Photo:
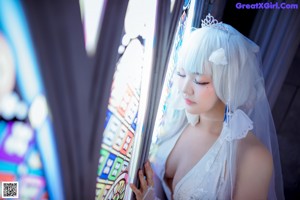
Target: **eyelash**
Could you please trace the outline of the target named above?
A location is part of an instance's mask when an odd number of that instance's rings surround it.
[[[198,85],[206,85],[210,83],[208,82],[197,82],[195,79],[193,82]]]
[[[187,75],[183,75],[179,73],[181,72],[177,72],[177,75],[183,78]]]
[[[196,81],[196,78],[193,82],[198,85],[206,85],[210,83],[208,82],[200,82]],[[176,72],[176,74],[182,78],[186,77],[187,76],[179,73],[181,72]]]

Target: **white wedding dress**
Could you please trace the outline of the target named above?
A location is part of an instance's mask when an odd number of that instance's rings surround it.
[[[226,170],[230,161],[230,143],[243,138],[247,135],[248,131],[252,129],[252,123],[247,119],[244,124],[239,124],[239,127],[232,127],[233,129],[238,128],[243,131],[239,131],[234,136],[230,135],[228,129],[223,128],[221,134],[205,155],[198,162],[176,185],[174,191],[173,198],[171,198],[172,195],[170,189],[165,181],[165,170],[166,160],[168,157],[175,144],[185,127],[175,135],[161,144],[157,150],[154,161],[152,163],[153,170],[159,178],[163,186],[164,191],[168,199],[180,200],[199,199],[203,200],[212,199],[212,200],[219,199],[231,199],[231,184],[229,174]],[[245,114],[238,112],[233,118],[238,118]]]

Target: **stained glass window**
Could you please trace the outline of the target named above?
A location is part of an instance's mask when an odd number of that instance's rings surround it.
[[[129,199],[131,194],[127,184],[135,174],[131,174],[137,164],[136,156],[132,155],[139,150],[139,138],[142,131],[143,122],[141,122],[145,108],[146,95],[143,93],[143,89],[149,80],[149,68],[151,65],[151,55],[153,38],[155,14],[155,2],[151,1],[144,2],[137,0],[130,0],[128,6],[124,24],[124,34],[121,40],[118,51],[119,55],[119,59],[116,65],[116,70],[114,75],[106,118],[102,144],[100,152],[96,190],[96,199]]]

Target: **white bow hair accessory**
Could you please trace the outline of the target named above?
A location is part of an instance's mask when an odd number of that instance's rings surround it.
[[[227,59],[225,54],[225,50],[222,48],[220,48],[218,49],[213,52],[212,53],[209,58],[209,62],[210,61],[217,65],[226,65],[228,64]]]
[[[228,132],[225,135],[225,139],[230,142],[231,141],[239,139],[246,137],[247,133],[251,130],[253,129],[253,122],[248,116],[248,115],[241,110],[239,109],[235,110],[231,116],[230,115],[229,123],[225,124],[225,127],[223,127],[224,131]]]

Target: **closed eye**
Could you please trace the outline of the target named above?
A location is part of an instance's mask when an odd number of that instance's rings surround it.
[[[196,84],[201,85],[206,85],[210,83],[208,82],[199,82],[195,79],[193,82]]]
[[[184,78],[185,77],[187,76],[184,74],[179,73],[181,72],[176,72],[177,75]]]

